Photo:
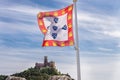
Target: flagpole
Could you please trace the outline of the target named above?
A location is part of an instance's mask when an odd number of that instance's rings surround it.
[[[81,80],[80,66],[80,58],[79,55],[80,57],[79,52],[80,52],[79,49],[79,40],[78,36],[79,38],[78,33],[78,28],[77,17],[77,13],[76,4],[77,0],[73,0],[74,8],[74,13],[75,25],[74,23],[75,29],[75,39],[76,37],[75,42],[75,46],[76,54],[77,68],[77,80]]]

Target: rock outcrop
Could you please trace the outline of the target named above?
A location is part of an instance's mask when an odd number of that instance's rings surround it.
[[[27,80],[25,78],[12,76],[9,76],[5,79],[8,80]]]
[[[74,80],[68,76],[64,75],[60,76],[54,75],[56,76],[52,76],[47,80]]]

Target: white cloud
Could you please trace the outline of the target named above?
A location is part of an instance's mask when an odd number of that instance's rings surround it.
[[[28,14],[32,16],[35,15],[37,15],[38,12],[46,10],[50,10],[52,9],[47,7],[43,7],[41,6],[40,8],[36,7],[26,6],[10,6],[12,7],[6,6],[8,7],[0,8],[1,10],[5,10],[17,12],[21,12],[23,14]]]
[[[103,47],[99,48],[98,49],[98,50],[103,51],[113,51],[113,49],[105,48],[101,48]]]
[[[87,22],[85,23],[84,24],[90,23],[92,24],[90,25],[94,25],[90,27],[101,27],[103,29],[107,29],[108,27],[108,31],[110,29],[115,29],[119,28],[120,23],[119,22],[119,18],[116,16],[112,16],[103,14],[99,14],[88,12],[87,12],[82,11],[78,12],[78,21],[81,22],[80,24],[82,24],[82,21],[83,22]],[[88,24],[89,25],[85,27],[89,27],[90,24]],[[97,26],[94,26],[95,25]]]
[[[33,33],[39,34],[37,33],[40,32],[38,25],[37,27],[37,23],[36,21],[36,25],[32,24],[31,25],[22,23],[12,23],[4,22],[0,22],[1,27],[0,28],[0,32],[3,33],[9,33],[7,34],[14,33],[12,34],[22,32],[30,34]]]
[[[112,37],[119,38],[120,38],[120,31],[116,31],[118,30],[114,31],[104,31],[104,34]]]
[[[120,37],[120,26],[119,28],[120,24],[119,21],[120,19],[116,16],[117,15],[113,16],[102,14],[91,13],[91,12],[80,11],[79,13],[78,11],[78,20],[79,26],[78,24],[79,28],[79,33],[81,38],[79,39],[83,40],[87,39],[85,40],[90,40],[98,42],[97,40],[101,40],[110,39],[112,40]],[[87,31],[85,32],[81,31],[83,30]]]

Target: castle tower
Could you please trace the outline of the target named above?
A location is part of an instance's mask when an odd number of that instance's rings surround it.
[[[49,67],[54,68],[55,68],[55,62],[54,61],[50,61],[49,63]]]
[[[48,66],[48,61],[47,56],[44,56],[44,67]]]

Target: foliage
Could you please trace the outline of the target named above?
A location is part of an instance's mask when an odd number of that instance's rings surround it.
[[[21,77],[27,78],[25,79],[27,80],[48,80],[50,76],[57,75],[66,75],[64,74],[61,74],[61,72],[54,68],[48,67],[44,67],[42,68],[38,69],[40,68],[30,68],[22,72],[13,74],[12,76]],[[0,76],[0,80],[5,80],[7,76],[1,75]],[[69,76],[69,74],[66,74],[67,75],[65,76]]]
[[[7,76],[3,75],[0,75],[0,80],[5,80]]]
[[[60,71],[59,73],[58,70],[54,68],[46,67],[40,69],[34,68],[29,68],[29,69],[19,73],[13,74],[12,76],[24,77],[25,78],[28,80],[48,80],[49,77],[53,75],[60,75]]]

